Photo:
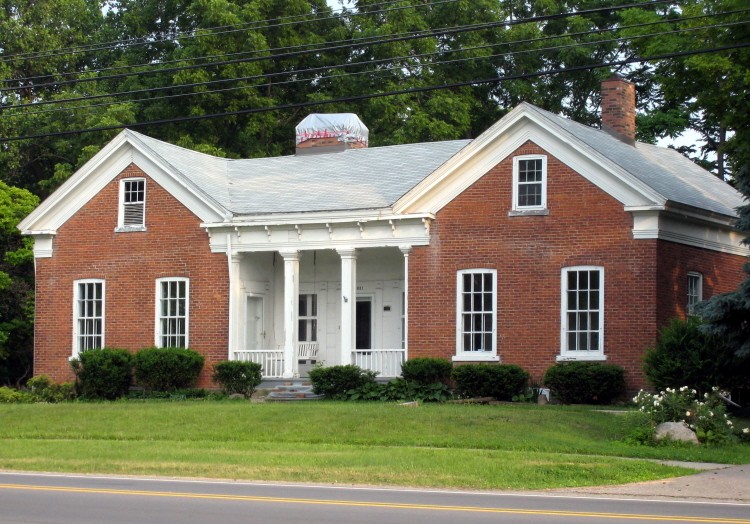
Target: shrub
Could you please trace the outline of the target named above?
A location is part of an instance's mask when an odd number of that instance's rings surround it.
[[[59,384],[52,382],[50,378],[46,375],[39,375],[28,380],[27,385],[35,401],[54,403],[72,400],[75,398],[75,389],[74,384],[68,382]]]
[[[249,398],[253,393],[262,380],[261,370],[262,368],[261,364],[252,362],[226,361],[218,362],[214,367],[213,380],[220,384],[225,394],[229,395],[236,394],[242,394],[245,398]]]
[[[686,320],[674,319],[661,330],[656,345],[647,351],[644,361],[644,371],[651,384],[659,390],[684,386],[697,391],[701,394],[709,392],[713,386],[729,389],[747,382],[747,378],[750,374],[750,358],[738,359],[721,337],[704,333],[701,328],[702,322],[696,317],[690,317]]]
[[[134,366],[136,382],[146,390],[170,392],[179,389],[188,389],[194,385],[204,365],[204,357],[195,351],[185,348],[161,348],[154,347],[141,350],[135,355]]]
[[[529,374],[517,365],[505,364],[468,364],[453,368],[452,376],[456,386],[456,390],[459,395],[465,397],[492,397],[498,400],[511,400],[513,396],[523,392],[527,385],[529,378]]]
[[[23,391],[19,391],[15,389],[5,386],[1,386],[0,389],[0,403],[30,403],[34,401],[33,397],[30,393]]]
[[[447,360],[439,358],[414,358],[403,363],[401,376],[406,380],[422,385],[427,385],[437,383],[447,384],[450,379],[452,370],[452,363]]]
[[[447,385],[443,383],[420,384],[408,381],[402,378],[398,378],[386,383],[368,382],[359,387],[348,391],[346,396],[347,400],[381,401],[400,402],[412,401],[429,402],[443,402],[450,399],[451,395]]]
[[[596,362],[565,362],[549,367],[545,374],[544,382],[551,390],[553,395],[565,403],[572,404],[609,404],[616,398],[624,394],[625,390],[624,370],[617,365],[603,364]]]
[[[741,439],[750,433],[750,428],[737,429],[726,413],[726,405],[720,396],[718,387],[710,388],[710,392],[704,393],[701,399],[698,395],[697,390],[683,386],[678,389],[667,388],[659,393],[653,394],[641,390],[633,400],[638,408],[638,412],[647,416],[650,429],[663,422],[684,422],[695,431],[697,437],[702,443],[718,444],[737,437]]]
[[[361,387],[368,383],[375,382],[376,372],[364,370],[355,365],[338,365],[327,367],[317,366],[310,370],[309,374],[313,389],[316,394],[324,394],[328,399],[343,400],[347,398],[347,392]]]
[[[121,349],[105,348],[103,349],[94,349],[82,352],[76,359],[71,360],[71,365],[76,376],[76,391],[79,397],[89,399],[101,399],[112,400],[126,395],[130,386],[132,377],[131,373],[133,357],[127,350]]]

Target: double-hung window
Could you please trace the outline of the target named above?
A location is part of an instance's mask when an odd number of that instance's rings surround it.
[[[74,281],[74,308],[73,317],[74,321],[73,330],[74,336],[72,354],[74,358],[82,352],[92,349],[101,349],[104,345],[105,294],[105,280],[93,279]]]
[[[458,271],[457,277],[457,303],[456,322],[457,326],[456,341],[457,346],[455,360],[498,360],[496,328],[497,324],[497,271],[493,269],[469,269]]]
[[[686,309],[688,315],[694,315],[694,309],[696,305],[703,300],[703,277],[701,273],[695,272],[689,272],[687,275],[687,298]]]
[[[172,347],[187,348],[189,343],[189,280],[185,278],[163,278],[156,281],[156,335],[155,346],[160,347]]]
[[[118,231],[141,231],[145,229],[145,209],[146,187],[146,180],[142,178],[129,178],[120,181],[120,200],[118,226]]]
[[[563,268],[562,272],[561,359],[604,360],[603,347],[603,331],[604,321],[603,317],[604,293],[604,271],[603,267],[585,266]]]
[[[298,325],[298,340],[301,342],[317,342],[317,318],[318,314],[317,307],[317,294],[299,294]]]
[[[541,212],[546,210],[547,206],[547,157],[543,155],[526,155],[513,157],[513,212]]]

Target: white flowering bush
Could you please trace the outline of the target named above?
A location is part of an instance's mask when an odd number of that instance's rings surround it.
[[[719,389],[715,386],[710,393],[705,393],[701,398],[695,390],[684,386],[678,389],[667,388],[659,393],[651,393],[641,390],[633,399],[639,411],[647,417],[652,427],[664,422],[684,422],[694,431],[701,442],[708,443],[717,443],[737,438],[750,441],[750,428],[735,428],[733,422],[729,419],[724,402],[719,395]]]

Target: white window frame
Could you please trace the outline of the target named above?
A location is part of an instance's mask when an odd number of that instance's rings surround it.
[[[456,312],[456,354],[452,358],[453,361],[499,361],[497,342],[497,310],[498,282],[496,269],[484,268],[474,268],[456,271],[456,302],[455,306]],[[463,277],[468,274],[490,274],[492,278],[492,312],[491,341],[492,347],[491,351],[464,351],[463,348],[463,295],[464,291],[463,286]]]
[[[520,213],[527,212],[533,213],[547,210],[547,155],[522,155],[513,157],[513,172],[512,176],[513,188],[513,195],[512,210]],[[519,186],[526,183],[520,183],[520,161],[541,160],[541,164],[542,178],[540,182],[541,186],[541,201],[540,205],[527,205],[523,206],[519,205]]]
[[[146,179],[142,177],[133,177],[131,178],[125,178],[120,180],[119,189],[118,222],[118,226],[115,231],[119,232],[146,231],[146,209],[147,187]],[[126,185],[132,182],[143,182],[143,201],[139,203],[143,208],[142,213],[143,219],[141,224],[125,225],[125,208],[131,204],[126,204],[125,201]]]
[[[76,358],[81,354],[80,337],[85,336],[81,331],[79,325],[81,318],[79,314],[79,302],[81,299],[80,286],[88,284],[101,284],[101,301],[102,303],[100,320],[101,322],[101,333],[98,335],[101,339],[99,348],[105,347],[106,304],[106,282],[102,279],[81,279],[73,281],[73,341],[71,358]],[[86,317],[90,319],[96,317]],[[95,348],[86,348],[90,350]]]
[[[604,354],[604,320],[605,288],[605,272],[603,267],[599,266],[573,266],[561,268],[561,309],[560,354],[556,360],[605,360],[608,358]],[[568,350],[568,329],[567,325],[568,303],[568,274],[571,272],[579,272],[581,271],[597,271],[599,274],[599,288],[598,323],[598,348],[594,350]]]
[[[687,315],[694,315],[694,306],[703,300],[703,274],[699,272],[691,271],[687,273],[687,292],[686,311]],[[694,278],[696,282],[695,293],[692,293],[693,289],[691,289],[691,282]]]
[[[298,302],[302,300],[302,297],[305,297],[306,305],[308,309],[308,315],[302,315],[298,308],[298,342],[318,342],[319,318],[319,313],[318,294],[314,292],[310,293],[299,293],[298,298]],[[304,341],[302,331],[300,328],[304,321],[305,328]],[[313,340],[307,340],[308,334]],[[313,301],[314,303],[314,316],[313,313]]]
[[[183,277],[166,277],[157,279],[156,278],[155,295],[155,347],[167,347],[162,344],[162,339],[164,335],[161,330],[161,319],[162,283],[177,282],[185,282],[185,312],[184,316],[185,322],[185,332],[184,336],[185,340],[184,348],[189,348],[190,320],[190,283],[189,278]]]

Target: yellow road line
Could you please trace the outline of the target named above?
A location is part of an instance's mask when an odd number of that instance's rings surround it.
[[[565,516],[623,519],[649,521],[658,521],[706,523],[750,524],[750,519],[722,518],[664,515],[568,511],[519,509],[513,508],[494,508],[471,506],[456,506],[379,502],[315,499],[214,494],[179,492],[172,492],[66,487],[27,485],[19,484],[0,484],[0,489],[13,490],[42,491],[93,494],[102,494],[177,498],[279,503],[380,508],[487,513],[530,515]]]

